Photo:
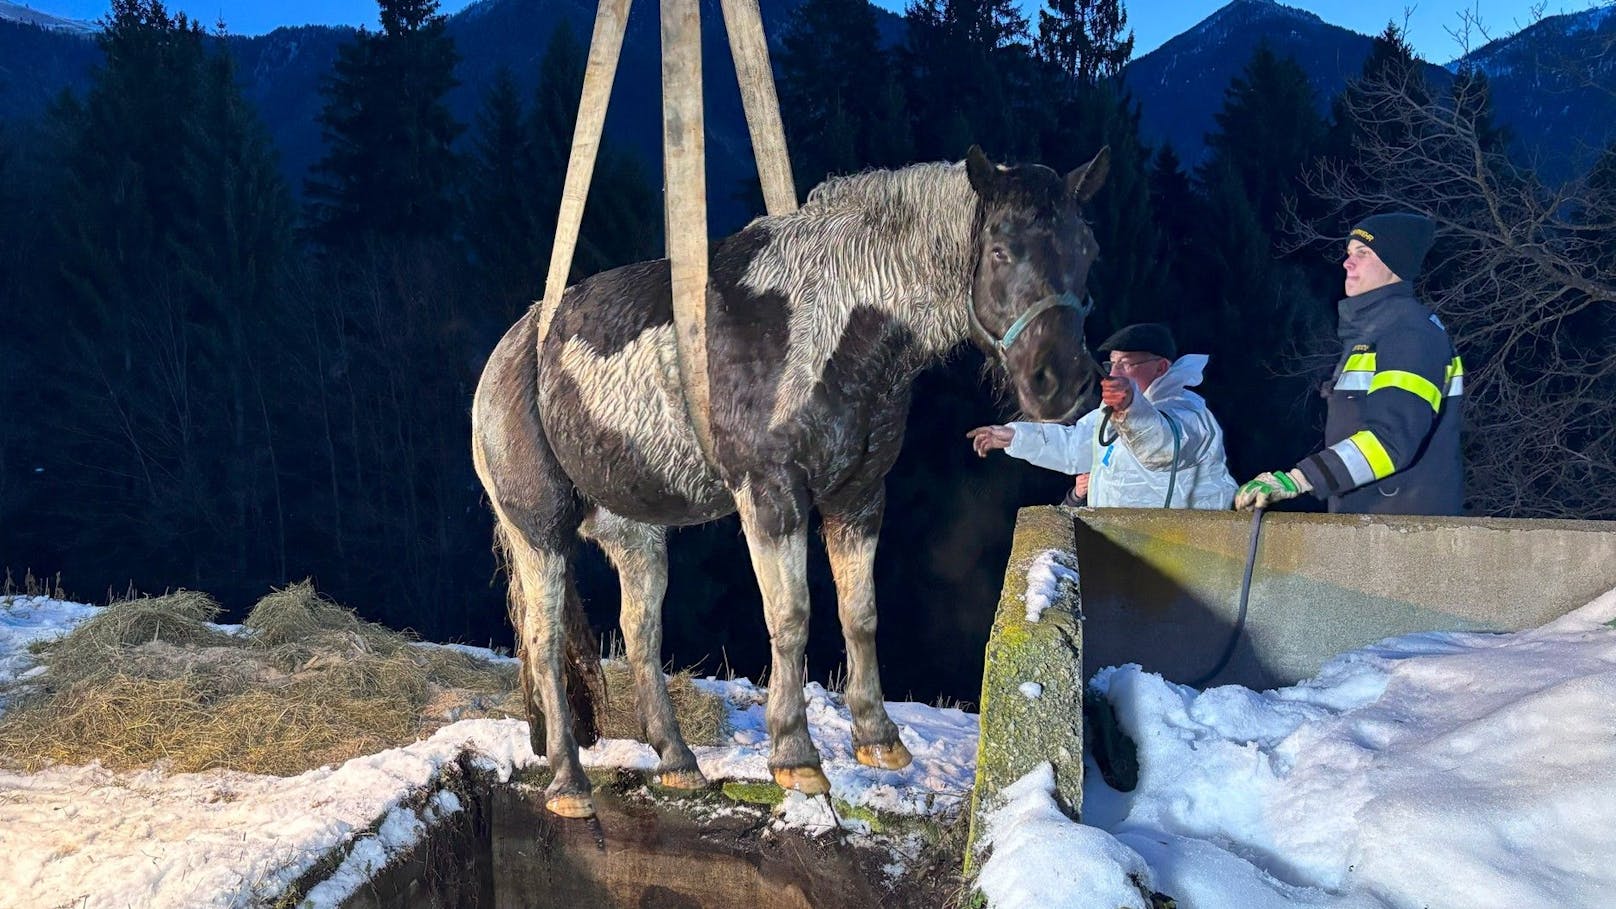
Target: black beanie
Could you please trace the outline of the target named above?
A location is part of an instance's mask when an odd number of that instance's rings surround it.
[[[1420,273],[1423,261],[1434,241],[1435,223],[1427,217],[1411,213],[1388,213],[1367,217],[1352,229],[1348,240],[1359,240],[1372,249],[1385,265],[1402,280],[1412,283]]]
[[[1158,323],[1137,323],[1126,326],[1118,331],[1108,339],[1097,349],[1097,353],[1104,355],[1113,351],[1134,352],[1147,352],[1171,361],[1177,358],[1177,347],[1171,332],[1166,325]]]

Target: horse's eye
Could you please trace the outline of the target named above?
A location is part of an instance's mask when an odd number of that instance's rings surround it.
[[[996,244],[990,248],[990,255],[994,263],[999,264],[1004,264],[1009,262],[1011,258],[1009,251],[1005,246]]]

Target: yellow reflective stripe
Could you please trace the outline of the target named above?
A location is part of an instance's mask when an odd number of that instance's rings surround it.
[[[1349,355],[1343,368],[1343,372],[1354,371],[1367,371],[1371,372],[1375,371],[1376,356],[1374,352]]]
[[[1434,411],[1439,410],[1443,394],[1433,383],[1418,374],[1399,370],[1389,370],[1377,373],[1369,385],[1367,392],[1371,393],[1388,388],[1399,388],[1415,395],[1428,402]]]
[[[1384,447],[1371,430],[1362,430],[1349,437],[1349,441],[1361,452],[1374,474],[1375,479],[1381,479],[1395,472],[1395,468]]]
[[[1455,356],[1450,362],[1445,372],[1445,387],[1447,396],[1463,395],[1464,366],[1460,357]]]

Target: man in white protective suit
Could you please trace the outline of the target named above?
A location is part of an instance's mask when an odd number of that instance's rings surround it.
[[[999,448],[1013,457],[1076,477],[1064,504],[1087,504],[1094,507],[1166,507],[1222,510],[1231,507],[1236,487],[1226,463],[1222,429],[1199,394],[1188,389],[1200,384],[1209,357],[1201,354],[1179,355],[1170,329],[1156,322],[1125,326],[1096,350],[1108,375],[1102,381],[1102,405],[1073,424],[1022,422],[978,427],[966,434],[980,458]]]

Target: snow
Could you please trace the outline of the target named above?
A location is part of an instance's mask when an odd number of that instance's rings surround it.
[[[0,771],[0,775],[0,907],[233,907],[265,904],[329,854],[343,857],[335,873],[309,893],[302,907],[336,906],[417,841],[432,823],[461,809],[453,794],[440,788],[445,773],[463,753],[502,781],[521,768],[543,762],[532,754],[524,720],[459,721],[416,743],[285,778],[224,771],[173,775],[158,769],[119,774],[98,766],[54,767],[33,775]],[[837,800],[886,813],[921,814],[960,810],[974,778],[977,717],[961,711],[901,703],[887,705],[916,761],[900,772],[857,765],[852,753],[850,715],[839,697],[812,683],[805,690],[811,729]],[[28,644],[60,637],[99,610],[95,607],[35,597],[0,598],[0,697],[40,672]],[[731,707],[732,744],[693,748],[709,779],[769,780],[762,690],[745,680],[707,680],[695,683],[726,698]],[[586,766],[651,769],[657,763],[653,750],[637,741],[605,740],[580,754]],[[776,823],[818,833],[836,824],[824,800],[789,796]],[[845,830],[868,833],[868,824],[843,818]],[[509,660],[487,651],[456,647],[491,660]]]
[[[1199,691],[1128,666],[1104,669],[1094,677],[1139,749],[1139,784],[1133,793],[1111,790],[1091,763],[1085,776],[1084,827],[1055,814],[1052,777],[1042,768],[1022,780],[989,824],[996,844],[979,880],[992,905],[1082,909],[1145,905],[1129,874],[1186,906],[1241,909],[1411,907],[1607,907],[1616,897],[1616,717],[1616,629],[1616,590],[1569,615],[1536,630],[1504,635],[1429,633],[1401,637],[1339,656],[1310,681],[1265,693],[1232,686]]]
[[[1036,554],[1027,574],[1027,590],[1024,596],[1027,622],[1036,622],[1040,620],[1042,612],[1056,603],[1060,599],[1062,585],[1071,584],[1075,589],[1079,579],[1076,569],[1069,564],[1073,560],[1069,554],[1055,550],[1046,550]]]
[[[1139,750],[1139,784],[1132,793],[1112,790],[1092,763],[1085,770],[1084,825],[1067,820],[1055,803],[1053,770],[1044,764],[1009,789],[985,827],[990,849],[976,882],[994,909],[1111,909],[1148,906],[1152,890],[1199,909],[1434,907],[1596,909],[1616,900],[1616,720],[1616,590],[1551,624],[1514,634],[1428,633],[1404,636],[1340,655],[1308,681],[1268,692],[1228,686],[1202,691],[1166,681],[1133,665],[1101,669],[1093,678]],[[272,901],[288,884],[328,854],[341,859],[334,874],[311,892],[305,906],[337,906],[437,821],[462,809],[441,778],[462,753],[500,778],[534,762],[521,720],[455,722],[426,740],[286,779],[237,773],[114,773],[95,765],[0,776],[0,906],[167,907],[247,906]],[[896,702],[888,707],[916,761],[902,772],[864,768],[852,760],[848,711],[835,695],[811,684],[805,689],[811,730],[838,800],[877,810],[914,814],[959,810],[973,778],[978,718],[960,711]],[[745,680],[697,682],[728,700],[735,729],[729,744],[695,749],[710,778],[768,780],[762,691]],[[96,608],[37,598],[0,599],[0,689],[26,683],[35,668],[28,643],[64,634]],[[790,794],[773,823],[818,833],[839,824],[853,835],[868,831],[863,821],[833,815],[825,801]],[[587,765],[651,768],[655,755],[636,741],[607,740],[582,754]]]

